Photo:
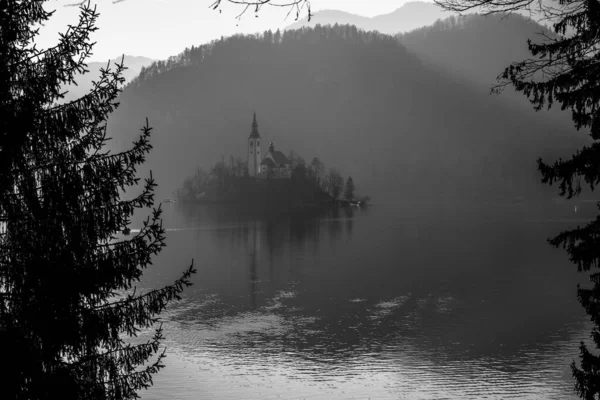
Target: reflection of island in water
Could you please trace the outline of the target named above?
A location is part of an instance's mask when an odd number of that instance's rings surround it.
[[[326,229],[329,237],[334,240],[338,238],[344,229],[349,238],[352,232],[354,215],[359,214],[364,215],[368,213],[368,208],[342,207],[308,207],[284,211],[266,207],[261,209],[253,208],[233,208],[228,205],[206,204],[202,205],[181,203],[176,203],[177,208],[189,225],[196,227],[200,224],[207,226],[217,226],[221,228],[215,231],[217,238],[222,239],[223,231],[227,232],[233,245],[251,242],[250,233],[264,236],[265,244],[270,253],[288,243],[298,246],[303,246],[317,242],[322,229]]]
[[[195,238],[211,249],[211,256],[205,252],[198,257],[212,260],[218,264],[223,263],[236,272],[229,276],[216,278],[229,280],[230,284],[241,290],[242,279],[246,288],[250,288],[247,306],[253,309],[265,304],[269,297],[293,280],[293,274],[301,271],[304,265],[317,265],[323,247],[330,248],[341,241],[346,242],[352,238],[355,216],[368,214],[369,210],[365,208],[311,208],[282,213],[270,210],[245,210],[232,208],[224,205],[200,205],[180,203],[174,205],[181,221],[185,221],[188,228],[195,230]],[[229,299],[241,306],[238,292]],[[206,244],[206,234],[214,244]],[[241,270],[245,264],[246,272],[242,274]]]

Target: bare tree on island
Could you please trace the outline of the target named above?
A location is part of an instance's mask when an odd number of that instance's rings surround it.
[[[349,176],[344,187],[344,199],[350,201],[354,199],[355,186],[352,178],[350,177]]]
[[[541,1],[527,0],[434,0],[437,4],[450,11],[460,12],[479,10],[485,13],[512,12],[524,9],[537,14],[552,23],[556,38],[547,38],[539,43],[528,42],[528,47],[533,57],[527,60],[519,60],[506,67],[492,91],[499,92],[505,87],[511,85],[526,96],[538,111],[545,106],[549,108],[557,101],[563,109],[570,109],[575,128],[588,128],[593,140],[600,139],[600,54],[598,50],[600,43],[600,3],[596,0]],[[600,143],[596,142],[582,148],[568,160],[561,159],[550,165],[538,160],[538,168],[541,173],[543,183],[559,183],[560,195],[569,199],[582,193],[581,178],[593,190],[600,180]],[[565,248],[572,262],[576,264],[579,272],[597,269],[600,262],[600,250],[597,233],[600,229],[600,216],[585,226],[563,232],[548,241],[552,246]],[[574,360],[571,365],[573,375],[576,381],[575,389],[581,398],[594,399],[600,397],[600,357],[591,353],[582,341],[580,348],[580,368]],[[591,336],[598,350],[600,346],[600,272],[596,271],[590,274],[591,285],[586,287],[578,286],[578,299],[595,325]]]
[[[339,172],[336,168],[331,168],[325,178],[325,185],[328,192],[334,200],[337,200],[341,193],[344,186],[343,179]]]
[[[325,168],[324,164],[316,157],[314,157],[311,163],[311,168],[314,174],[315,179],[318,187],[322,187],[322,181],[321,183],[322,178]]]

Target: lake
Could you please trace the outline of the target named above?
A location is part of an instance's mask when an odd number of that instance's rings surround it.
[[[488,204],[476,207],[375,205],[367,208],[285,215],[253,214],[220,207],[164,203],[163,227],[167,228],[167,245],[146,271],[140,286],[149,290],[173,282],[193,259],[198,271],[180,303],[174,304],[163,314],[167,349],[166,368],[154,377],[154,387],[140,393],[143,399],[394,399],[576,399],[569,363],[578,359],[578,343],[588,339],[591,326],[576,298],[576,282],[585,282],[563,250],[550,247],[545,239],[564,229],[584,223],[586,219],[563,204],[556,217],[540,215],[531,207]]]

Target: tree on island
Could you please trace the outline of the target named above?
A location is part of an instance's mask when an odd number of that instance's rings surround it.
[[[509,84],[527,96],[537,112],[545,106],[550,108],[554,102],[560,103],[562,109],[570,109],[576,129],[589,128],[592,139],[600,139],[600,70],[598,66],[600,55],[598,48],[600,44],[600,4],[597,0],[585,1],[581,0],[545,2],[528,0],[433,0],[445,9],[459,13],[472,10],[480,10],[486,14],[524,10],[543,16],[552,24],[556,37],[538,43],[528,42],[528,48],[534,58],[515,62],[506,67],[493,91],[498,93]],[[550,166],[538,159],[538,168],[541,173],[543,183],[559,183],[560,195],[569,199],[582,193],[581,178],[593,190],[600,180],[600,143],[596,142],[577,151],[568,161],[560,159]],[[579,272],[588,271],[599,266],[600,256],[597,234],[600,229],[600,217],[583,227],[565,231],[548,241],[552,246],[565,248],[572,262],[576,264]],[[591,353],[582,341],[580,347],[581,367],[573,361],[570,368],[576,381],[575,389],[581,398],[594,399],[600,397],[600,357]],[[591,287],[578,286],[578,299],[595,325],[591,335],[596,348],[600,350],[600,272],[594,272],[590,274]]]
[[[247,175],[247,160],[245,163],[240,157],[236,157],[234,161],[234,175],[237,176],[242,177],[246,175]]]
[[[344,189],[344,198],[347,200],[353,200],[354,198],[355,187],[353,181],[351,177],[348,177]]]
[[[344,184],[343,179],[337,169],[331,168],[329,172],[325,178],[325,183],[327,191],[333,199],[337,200],[342,191]]]
[[[205,171],[201,168],[197,168],[194,177],[194,185],[197,190],[198,190],[205,186],[210,180],[210,175]]]
[[[315,177],[316,182],[317,186],[322,187],[322,182],[321,182],[325,168],[324,164],[316,157],[315,156],[311,162],[311,169]]]
[[[229,170],[227,166],[224,162],[225,161],[219,161],[212,167],[210,171],[210,175],[215,178],[217,183],[219,187],[223,187],[224,185],[225,176],[229,171]]]
[[[189,197],[193,195],[195,191],[195,183],[193,177],[189,177],[184,180],[183,185],[183,190],[184,196],[188,196]]]
[[[303,158],[298,156],[296,159],[295,163],[292,168],[291,174],[291,178],[294,180],[303,180],[308,178],[308,169],[306,168],[306,164]]]
[[[290,162],[291,162],[292,166],[292,168],[296,166],[299,162],[301,158],[294,150],[290,150],[287,157]],[[302,162],[304,162],[303,159]]]

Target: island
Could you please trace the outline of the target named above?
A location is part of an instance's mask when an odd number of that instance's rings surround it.
[[[186,178],[181,188],[174,192],[175,200],[179,202],[209,204],[225,204],[245,208],[267,208],[286,209],[320,207],[367,207],[368,197],[358,197],[351,176],[345,181],[336,168],[331,168],[326,173],[324,164],[315,156],[309,165],[292,150],[287,155],[276,149],[273,141],[269,143],[267,153],[263,156],[261,152],[261,139],[255,112],[251,132],[248,138],[248,146],[247,161],[231,156],[227,164],[224,158],[206,171],[198,167],[195,175]]]

